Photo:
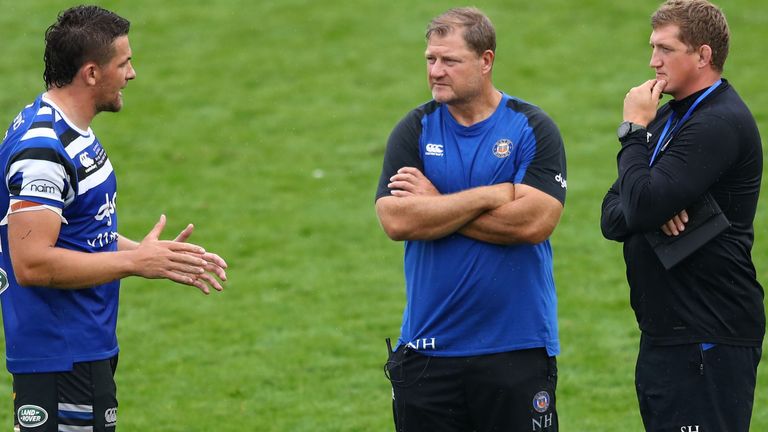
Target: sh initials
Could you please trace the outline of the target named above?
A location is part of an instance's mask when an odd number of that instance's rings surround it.
[[[699,432],[699,425],[694,425],[696,426],[684,426],[680,428],[680,432]]]

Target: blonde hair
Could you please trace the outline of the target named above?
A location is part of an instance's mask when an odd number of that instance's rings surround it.
[[[711,63],[717,71],[722,72],[728,54],[730,34],[726,19],[721,9],[706,0],[668,0],[655,11],[651,18],[652,27],[656,29],[668,25],[677,25],[679,29],[679,39],[688,46],[690,50],[694,50],[704,45],[708,45],[712,50],[712,56]]]
[[[453,8],[434,18],[427,27],[426,38],[428,41],[433,34],[440,36],[444,36],[450,33],[456,29],[463,29],[463,38],[469,48],[473,51],[480,55],[487,50],[495,52],[496,46],[496,39],[495,30],[489,18],[477,8],[471,7]]]

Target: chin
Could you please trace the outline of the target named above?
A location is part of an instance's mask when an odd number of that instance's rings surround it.
[[[455,99],[452,95],[447,95],[432,91],[432,96],[435,101],[439,103],[445,104],[449,103]]]
[[[119,101],[114,101],[112,102],[99,105],[97,105],[96,110],[97,108],[97,112],[119,112],[122,108],[123,104],[121,100],[117,100]]]

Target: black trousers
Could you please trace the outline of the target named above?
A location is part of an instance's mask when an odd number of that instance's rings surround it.
[[[14,419],[19,431],[56,432],[60,430],[86,430],[81,428],[90,428],[95,432],[114,431],[116,427],[117,411],[116,386],[114,380],[114,374],[117,364],[117,357],[99,361],[75,363],[72,371],[64,372],[20,374],[13,374],[14,406]]]
[[[699,344],[664,346],[652,345],[642,338],[636,368],[636,387],[640,411],[646,431],[659,432],[665,431],[684,432],[749,432],[758,365],[761,355],[761,348],[727,345],[710,346]]]
[[[515,432],[558,431],[558,421],[555,405],[555,394],[557,379],[556,357],[549,357],[544,348],[515,351],[497,354],[468,357],[432,357],[423,355],[405,347],[400,347],[389,359],[385,367],[393,388],[393,408],[396,432],[487,432],[494,431]]]

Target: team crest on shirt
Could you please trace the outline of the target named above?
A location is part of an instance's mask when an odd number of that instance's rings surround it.
[[[550,405],[550,397],[547,391],[540,391],[534,396],[533,401],[533,407],[535,411],[539,413],[543,413],[547,411]]]
[[[505,139],[499,139],[495,144],[493,148],[493,154],[498,158],[504,158],[508,157],[511,153],[513,145],[512,141]]]

